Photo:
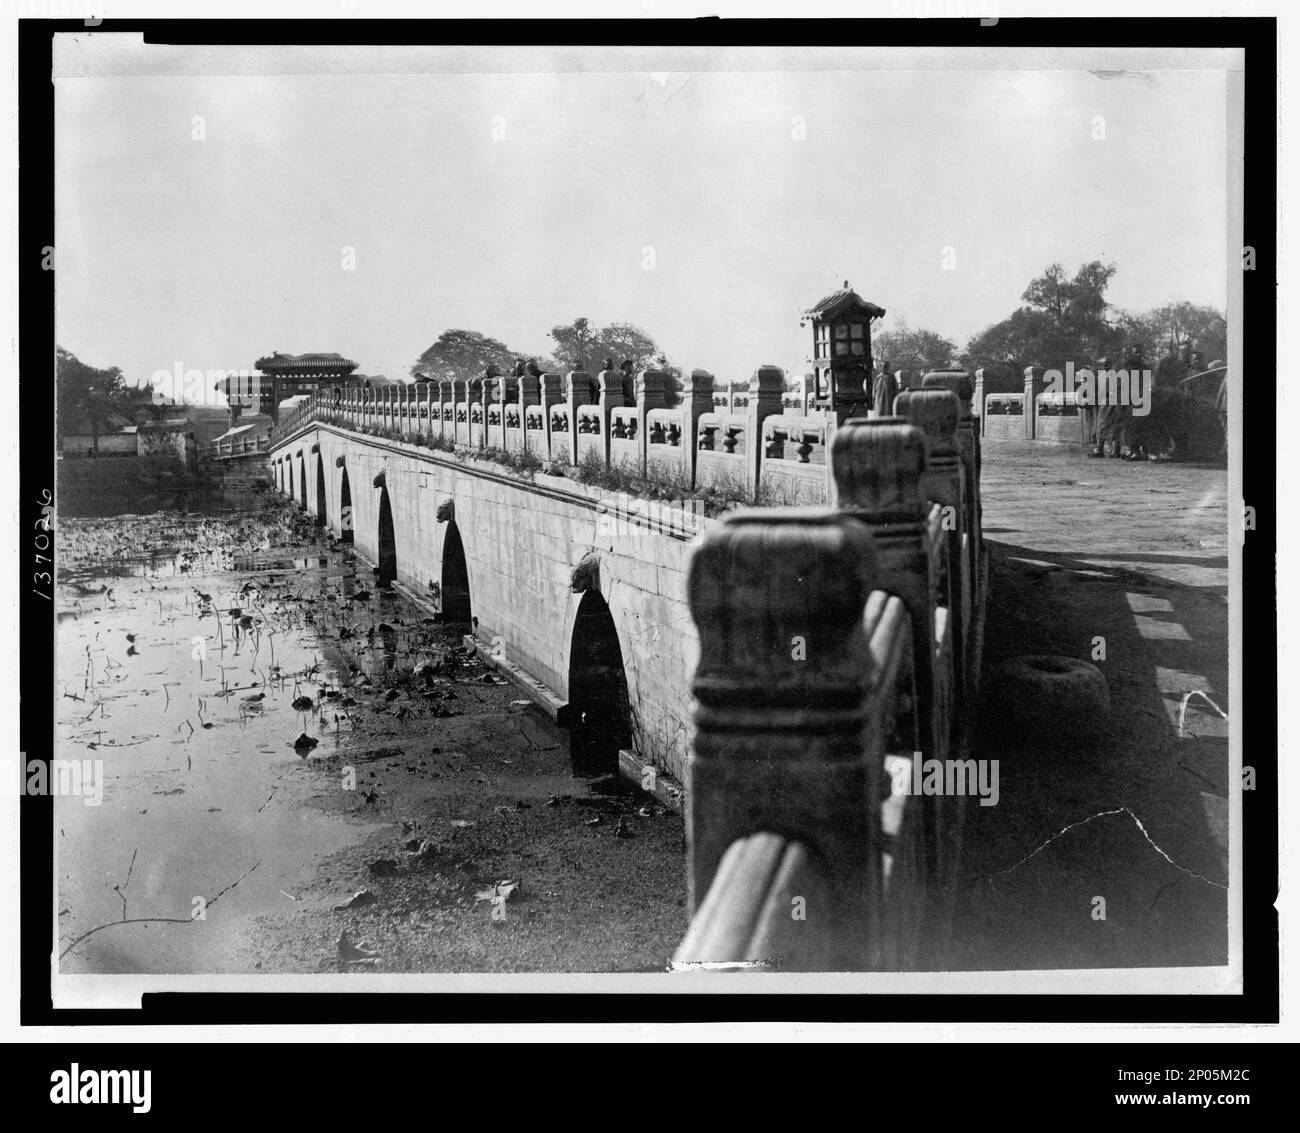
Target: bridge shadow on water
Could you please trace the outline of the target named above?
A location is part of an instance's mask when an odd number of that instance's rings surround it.
[[[1227,723],[1197,697],[1187,706],[1185,736],[1176,725],[1184,693],[1198,688],[1226,711],[1229,702],[1226,586],[1190,586],[1122,565],[1182,563],[1207,567],[1226,566],[1223,558],[1154,554],[1056,554],[993,541],[983,670],[986,680],[1001,661],[1028,654],[1059,654],[1095,663],[1107,680],[1111,712],[1080,720],[1076,705],[1061,702],[1058,729],[1025,737],[1007,727],[1008,706],[986,695],[975,708],[973,757],[999,761],[1000,795],[995,806],[971,801],[947,968],[973,970],[1212,965],[1227,961]],[[1104,638],[1105,658],[1095,656],[1098,638]]]

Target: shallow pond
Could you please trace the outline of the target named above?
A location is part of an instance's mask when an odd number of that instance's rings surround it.
[[[335,819],[304,803],[324,790],[337,790],[338,766],[321,759],[344,752],[351,733],[353,690],[438,656],[455,638],[388,593],[372,589],[369,568],[353,559],[350,547],[327,547],[291,511],[270,510],[222,517],[176,514],[65,522],[60,531],[60,571],[57,598],[57,758],[82,762],[81,794],[55,797],[59,952],[99,925],[128,921],[95,931],[61,957],[60,970],[78,972],[218,971],[250,917],[293,900],[316,859],[364,837],[376,824]]]

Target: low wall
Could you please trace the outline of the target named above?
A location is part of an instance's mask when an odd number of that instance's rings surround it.
[[[1024,415],[1024,393],[1010,394],[989,394],[985,400],[983,413],[980,419],[983,437],[999,440],[1005,439],[1020,440],[1028,439],[1028,433]]]
[[[1078,404],[1073,393],[1058,392],[1045,388],[1045,369],[1032,365],[1025,369],[1022,387],[1014,392],[1006,388],[1009,383],[1005,379],[976,385],[975,409],[979,420],[979,435],[990,440],[1027,440],[1055,444],[1091,444],[1095,413],[1089,407]]]

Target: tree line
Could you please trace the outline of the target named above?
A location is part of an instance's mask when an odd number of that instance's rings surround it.
[[[517,351],[498,339],[467,329],[448,329],[422,353],[409,371],[416,380],[466,380],[483,376],[490,370],[503,374],[510,374],[518,360],[532,361],[541,372],[558,373],[581,370],[593,375],[608,367],[616,369],[631,361],[633,370],[656,369],[668,374],[670,390],[681,389],[681,372],[643,329],[629,323],[615,322],[601,327],[582,316],[570,323],[553,326],[549,333],[549,354],[539,355]]]
[[[1095,260],[1082,265],[1072,277],[1060,263],[1051,264],[1028,285],[1021,297],[1021,306],[1004,319],[973,336],[964,347],[932,330],[910,327],[901,319],[874,335],[873,352],[877,366],[922,371],[958,364],[972,371],[982,367],[1011,377],[1033,364],[1060,368],[1068,361],[1090,366],[1105,358],[1120,366],[1127,347],[1140,342],[1152,363],[1163,354],[1178,354],[1185,347],[1201,352],[1206,363],[1227,357],[1227,321],[1221,310],[1180,301],[1140,313],[1117,309],[1104,296],[1118,268]]]
[[[1151,363],[1163,353],[1178,353],[1185,345],[1201,353],[1206,363],[1227,357],[1227,321],[1222,311],[1181,301],[1138,313],[1115,308],[1105,297],[1117,268],[1096,260],[1082,265],[1072,277],[1058,262],[1050,265],[1026,286],[1019,309],[971,338],[964,347],[931,329],[911,327],[902,317],[887,323],[873,337],[872,350],[875,366],[923,372],[957,363],[972,371],[981,367],[1010,376],[1021,374],[1026,366],[1093,365],[1106,356],[1118,365],[1129,345],[1141,342]],[[633,370],[656,369],[667,374],[671,400],[681,391],[681,372],[645,330],[625,321],[599,326],[581,317],[549,329],[548,353],[541,355],[516,350],[496,338],[468,329],[447,329],[420,355],[409,371],[416,380],[472,379],[490,372],[510,374],[519,360],[532,361],[540,372],[564,373],[579,370],[592,374],[630,362]],[[120,368],[96,369],[59,346],[56,353],[56,394],[61,433],[66,425],[88,425],[98,434],[113,416],[130,417],[138,391],[127,385]]]
[[[119,367],[97,368],[84,363],[72,353],[60,346],[56,346],[56,413],[57,431],[60,436],[85,430],[92,434],[94,449],[98,448],[98,434],[113,430],[112,422],[118,418],[133,419],[140,390],[128,385]]]

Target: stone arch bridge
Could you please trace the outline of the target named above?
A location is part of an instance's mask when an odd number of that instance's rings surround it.
[[[684,594],[690,543],[706,523],[697,508],[640,501],[558,476],[537,474],[530,480],[487,460],[457,460],[453,455],[314,423],[273,445],[270,466],[275,489],[373,564],[378,580],[440,609],[441,620],[464,628],[501,671],[563,726],[595,734],[609,730],[623,753],[623,772],[642,781],[644,766],[656,767],[657,791],[679,806],[678,786],[684,779],[690,712],[687,677],[697,664],[698,640]],[[592,772],[605,763],[619,755],[608,751],[593,754]]]
[[[552,382],[433,383],[373,399],[315,394],[280,421],[268,456],[275,488],[373,563],[378,583],[433,602],[444,622],[462,626],[496,667],[571,732],[575,762],[590,775],[620,770],[686,811],[692,926],[677,955],[679,965],[767,962],[822,970],[915,967],[943,930],[960,856],[962,798],[911,796],[908,769],[964,762],[967,717],[978,690],[987,565],[981,530],[980,449],[972,411],[974,384],[964,371],[936,372],[896,398],[892,417],[844,420],[781,390],[781,372],[764,366],[744,391],[711,392],[712,378],[697,372],[678,408],[661,404],[661,375],[640,374],[630,397],[618,390],[615,374],[570,375],[562,398]],[[696,503],[660,504],[606,491],[562,473],[585,464],[623,467],[633,483],[680,484],[687,499],[722,481],[747,502],[770,502],[774,487],[795,507],[750,508],[719,520],[703,520]],[[792,933],[790,895],[834,911],[809,932]]]

